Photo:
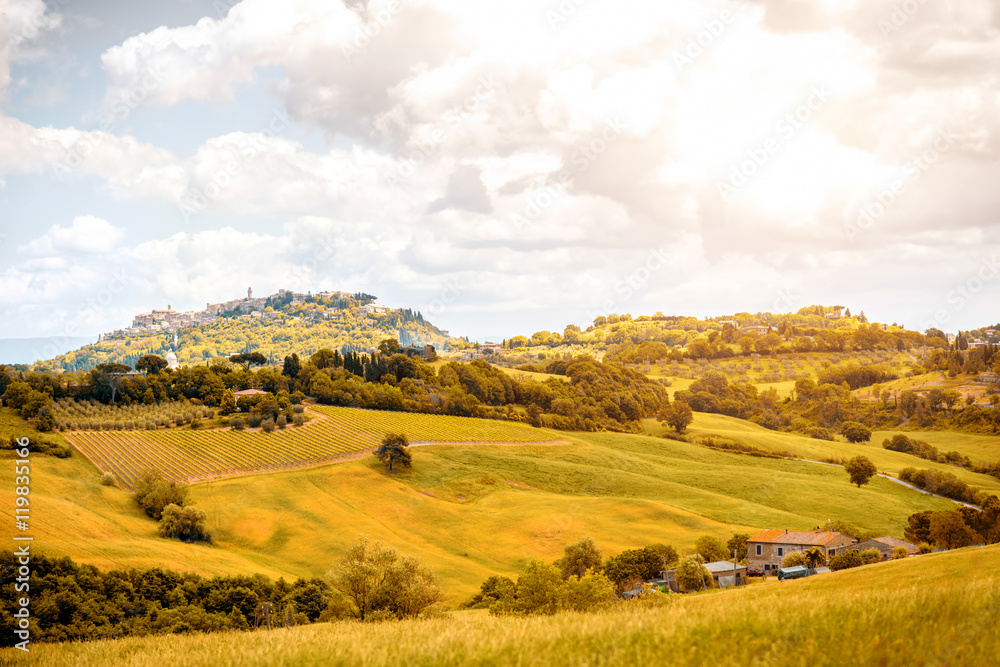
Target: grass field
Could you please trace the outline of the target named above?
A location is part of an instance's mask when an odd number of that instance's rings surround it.
[[[881,665],[995,665],[1000,646],[1000,546],[966,549],[872,565],[795,581],[758,584],[745,588],[674,597],[660,608],[627,606],[608,612],[523,618],[497,618],[480,611],[455,613],[439,619],[369,624],[341,622],[261,632],[151,637],[57,645],[33,645],[30,656],[11,649],[0,650],[0,660],[6,664],[59,665],[226,665],[527,665],[739,665],[838,666],[846,664]]]
[[[228,477],[321,465],[374,449],[387,432],[404,432],[414,441],[455,442],[463,441],[524,442],[550,440],[552,436],[525,424],[460,417],[328,407],[313,407],[326,418],[314,419],[304,426],[279,429],[272,433],[220,429],[200,431],[188,429],[69,432],[65,437],[101,471],[113,473],[121,487],[132,490],[137,477],[148,468],[156,469],[169,478],[190,483]]]
[[[38,550],[106,568],[161,566],[208,575],[262,572],[272,577],[322,576],[362,533],[419,556],[440,575],[449,605],[467,598],[491,574],[514,575],[530,557],[558,558],[564,546],[589,534],[606,554],[657,542],[668,542],[685,552],[701,534],[727,539],[734,531],[749,532],[768,527],[807,529],[836,517],[898,537],[909,514],[922,509],[951,509],[951,502],[922,495],[880,478],[860,490],[850,485],[841,469],[791,460],[755,459],[655,437],[604,433],[581,434],[541,431],[547,439],[566,437],[565,444],[473,445],[434,445],[415,449],[413,470],[388,476],[373,458],[299,470],[223,479],[192,485],[190,498],[208,513],[214,544],[190,545],[158,538],[155,523],[140,513],[126,490],[99,485],[99,471],[79,456],[64,460],[35,456],[32,465],[32,524]],[[10,539],[13,522],[13,466],[2,466],[0,490],[0,539]]]
[[[955,466],[928,461],[911,455],[882,449],[881,442],[896,432],[874,432],[870,443],[851,444],[841,440],[831,441],[817,440],[797,434],[771,431],[750,422],[722,415],[695,413],[694,419],[687,432],[692,437],[714,434],[771,451],[787,451],[799,457],[814,460],[829,458],[849,458],[862,454],[873,461],[881,472],[896,474],[906,466],[951,472],[967,483],[988,492],[1000,494],[1000,480],[990,476],[977,474]],[[937,447],[947,443],[947,449],[954,449],[966,453],[975,460],[982,459],[993,461],[1000,460],[1000,441],[988,437],[950,432],[915,432],[906,435],[929,441]],[[645,420],[646,428],[651,434],[662,434],[666,429],[654,420]]]

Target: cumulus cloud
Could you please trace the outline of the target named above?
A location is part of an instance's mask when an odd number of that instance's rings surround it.
[[[77,253],[104,254],[111,252],[123,238],[125,232],[123,228],[117,227],[104,220],[91,216],[79,216],[74,219],[70,226],[64,227],[55,224],[49,231],[20,248],[18,252],[25,252],[29,254],[47,257],[55,255],[60,256]]]
[[[224,106],[252,87],[273,96],[280,110],[270,131],[216,133],[184,156],[115,132],[43,128],[0,117],[0,173],[55,170],[73,160],[63,177],[97,176],[115,197],[179,210],[177,234],[147,239],[129,250],[138,286],[176,301],[226,297],[253,276],[265,289],[352,286],[396,296],[400,305],[424,305],[455,321],[486,308],[555,313],[578,322],[603,309],[700,312],[705,302],[724,309],[789,309],[824,300],[846,301],[836,290],[877,298],[884,307],[918,320],[923,305],[903,305],[904,284],[925,284],[935,274],[961,281],[956,265],[997,247],[1000,37],[1000,11],[991,0],[909,4],[890,0],[680,0],[676,2],[566,3],[520,0],[498,3],[429,0],[353,2],[242,0],[223,16],[137,34],[104,52],[104,116],[114,118],[147,104],[168,109],[191,99]],[[7,279],[39,294],[69,268],[43,264],[42,247],[58,248],[54,237],[32,241],[35,265],[20,265]],[[279,222],[268,233],[200,228],[212,217]],[[892,273],[901,287],[883,286],[870,266]],[[664,268],[650,272],[651,250]]]

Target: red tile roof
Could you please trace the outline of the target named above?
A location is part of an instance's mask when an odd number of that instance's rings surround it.
[[[792,531],[777,529],[762,530],[747,541],[749,542],[814,546],[828,546],[853,543],[854,539],[838,532]]]

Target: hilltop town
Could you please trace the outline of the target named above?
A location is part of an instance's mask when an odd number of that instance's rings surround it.
[[[218,303],[206,303],[205,309],[198,311],[175,311],[169,303],[165,311],[156,309],[149,312],[136,314],[130,327],[109,332],[108,336],[164,332],[173,332],[185,327],[195,327],[213,323],[220,318],[273,320],[280,316],[280,310],[288,306],[304,305],[308,299],[321,305],[331,301],[337,302],[346,307],[348,299],[357,299],[363,302],[359,309],[363,316],[384,314],[390,311],[388,307],[374,303],[374,297],[339,291],[327,291],[311,295],[283,289],[266,297],[253,297],[252,288],[248,288],[246,297]],[[318,312],[319,319],[337,319],[343,308],[327,306]]]

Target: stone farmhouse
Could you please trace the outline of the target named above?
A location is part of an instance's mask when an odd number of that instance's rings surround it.
[[[896,547],[904,547],[907,551],[907,556],[913,556],[920,552],[918,546],[897,538],[889,537],[879,537],[847,547],[849,550],[862,551],[873,548],[879,551],[882,560],[889,560],[893,559],[893,549]]]
[[[752,572],[768,573],[780,569],[782,559],[791,551],[804,551],[817,546],[822,548],[827,559],[844,552],[847,548],[856,543],[855,539],[838,532],[812,531],[793,531],[772,529],[759,532],[748,540],[748,569]]]

